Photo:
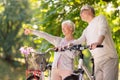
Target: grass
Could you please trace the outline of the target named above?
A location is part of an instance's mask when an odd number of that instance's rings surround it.
[[[26,67],[27,66],[23,65],[22,66],[20,65],[16,67],[5,61],[0,59],[0,80],[25,80],[26,76],[25,72],[26,70],[25,66]],[[48,80],[47,76],[48,74],[46,71],[45,76],[45,80]]]
[[[23,66],[19,67],[15,67],[10,64],[9,63],[5,61],[0,59],[0,80],[25,80],[25,70],[24,66],[22,67]]]

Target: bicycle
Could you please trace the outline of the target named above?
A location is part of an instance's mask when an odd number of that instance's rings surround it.
[[[53,48],[49,48],[49,49],[44,52],[45,53],[39,52],[33,52],[31,53],[27,56],[25,56],[26,68],[27,68],[26,71],[26,80],[45,80],[44,77],[44,71],[49,70],[49,77],[51,74],[51,65],[49,64],[49,60],[46,60],[45,57],[48,52],[49,54],[49,51],[53,50]],[[50,76],[49,79],[50,80]]]
[[[83,75],[85,72],[86,74],[89,79],[90,80],[95,80],[94,71],[94,59],[92,59],[92,74],[90,73],[86,66],[85,66],[83,61],[84,57],[83,53],[81,52],[85,49],[88,49],[90,47],[88,46],[83,46],[80,44],[71,46],[68,48],[65,47],[64,50],[61,51],[67,50],[71,50],[69,51],[74,50],[80,51],[79,52],[79,60],[78,69],[74,71],[73,72],[70,76],[67,77],[63,80],[84,80]],[[103,45],[99,45],[96,47],[103,47]]]
[[[84,72],[86,73],[89,79],[90,80],[95,80],[94,75],[94,71],[92,71],[92,73],[91,75],[87,68],[84,64],[83,62],[84,56],[82,53],[82,50],[89,48],[89,46],[83,46],[79,44],[80,45],[74,45],[68,48],[61,49],[60,51],[71,50],[75,50],[79,51],[79,57],[80,57],[78,66],[78,70],[74,71],[71,75],[65,78],[64,80],[83,80],[83,76]],[[44,80],[44,74],[40,74],[43,73],[47,68],[49,71],[49,80],[50,80],[51,72],[51,65],[48,64],[48,62],[46,62],[45,55],[47,53],[49,53],[49,51],[56,51],[57,52],[58,51],[56,47],[56,49],[54,48],[49,48],[49,49],[44,52],[45,53],[35,52],[32,54],[40,56],[38,57],[37,57],[35,61],[36,61],[38,60],[37,65],[39,65],[39,67],[38,67],[36,71],[36,69],[32,70],[26,70],[26,77],[28,73],[32,73],[33,74],[26,78],[28,79],[25,80],[35,80],[33,79],[38,80]],[[98,45],[97,47],[104,47],[102,45]],[[25,61],[26,59],[26,64],[28,64],[26,58]],[[37,66],[34,65],[33,67],[35,68]],[[93,66],[93,70],[94,70],[94,64]],[[27,65],[28,67],[31,65]],[[35,63],[37,62],[33,62]]]

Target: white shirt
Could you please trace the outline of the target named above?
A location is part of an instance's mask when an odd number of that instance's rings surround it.
[[[76,40],[72,43],[77,44],[82,44],[84,42],[88,43],[86,44],[89,45],[95,42],[98,42],[98,39],[100,35],[104,35],[105,37],[105,38],[102,44],[104,47],[102,48],[95,48],[94,50],[90,50],[90,51],[92,54],[92,55],[95,59],[102,58],[118,58],[116,50],[114,46],[114,44],[110,31],[108,24],[104,16],[102,15],[95,17],[89,24],[83,32],[81,37],[77,40]]]

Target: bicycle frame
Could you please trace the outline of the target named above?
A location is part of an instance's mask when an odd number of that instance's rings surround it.
[[[83,69],[83,70],[86,74],[89,79],[90,80],[96,80],[94,78],[94,74],[92,75],[84,64],[83,60],[84,58],[84,56],[81,51],[80,55],[79,64],[78,65],[78,69]],[[83,79],[78,79],[81,80]]]
[[[89,48],[89,46],[83,46],[80,44],[77,45],[69,46],[71,47],[67,48],[65,46],[65,50],[75,50],[79,51],[79,56],[80,58],[79,59],[78,70],[73,72],[74,73],[64,79],[65,80],[84,80],[83,77],[84,71],[89,79],[90,80],[95,80],[94,71],[94,70],[92,70],[92,75],[84,64],[83,60],[84,58],[84,54],[83,56],[82,50]],[[77,79],[72,78],[73,75],[76,75]],[[103,45],[99,45],[96,47],[103,47]],[[94,59],[92,62],[93,65],[93,69],[94,69],[94,61],[93,63]],[[78,73],[80,74],[77,74]]]

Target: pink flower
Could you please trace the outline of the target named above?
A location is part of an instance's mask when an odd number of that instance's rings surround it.
[[[31,47],[22,47],[19,49],[21,53],[26,55],[31,54],[29,53],[36,51]]]

